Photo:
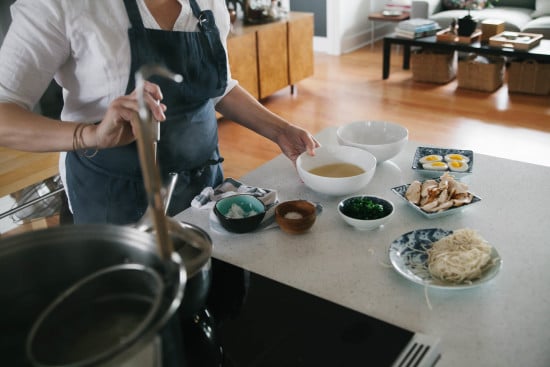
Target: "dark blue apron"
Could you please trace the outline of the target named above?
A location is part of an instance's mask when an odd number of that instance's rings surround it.
[[[195,0],[189,1],[198,23],[198,32],[165,31],[145,28],[135,0],[123,0],[132,26],[128,31],[131,51],[131,68],[126,93],[132,92],[135,87],[134,73],[142,66],[148,64],[159,64],[183,76],[183,83],[178,83],[159,77],[148,79],[160,86],[164,98],[162,102],[167,105],[166,120],[160,124],[161,137],[158,147],[158,160],[163,181],[168,181],[169,173],[174,172],[179,174],[178,182],[173,194],[168,215],[175,215],[189,206],[194,196],[207,186],[216,186],[224,180],[218,148],[217,121],[212,99],[223,94],[226,88],[227,78],[226,55],[211,10],[201,11]],[[146,210],[147,202],[137,150],[136,142],[125,146],[101,150],[92,158],[84,157],[76,152],[69,152],[66,159],[68,192],[76,223],[102,223],[125,224],[137,222]]]

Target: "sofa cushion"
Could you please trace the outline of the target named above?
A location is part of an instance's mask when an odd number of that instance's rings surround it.
[[[528,33],[532,33],[543,34],[544,38],[550,39],[550,16],[543,16],[533,20],[527,24],[521,31]]]
[[[532,10],[525,8],[514,8],[496,7],[494,8],[488,8],[481,10],[477,10],[471,11],[471,15],[480,22],[486,19],[497,19],[505,21],[505,29],[509,31],[521,31],[525,25],[531,21],[531,16]],[[433,14],[430,18],[436,21],[441,27],[445,28],[449,26],[454,19],[458,19],[468,14],[468,10],[449,10]]]
[[[536,5],[535,11],[533,12],[532,17],[536,18],[545,15],[550,15],[550,1],[546,0],[537,0]]]
[[[442,0],[443,10],[447,10],[466,9],[468,4],[469,5],[471,9],[481,9],[485,7],[487,2],[484,0],[469,1],[465,0]]]

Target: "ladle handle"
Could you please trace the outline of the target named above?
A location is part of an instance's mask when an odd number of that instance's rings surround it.
[[[162,259],[169,260],[173,251],[173,245],[168,230],[168,225],[166,219],[164,205],[164,199],[161,191],[160,176],[158,169],[155,163],[154,150],[151,140],[150,129],[146,128],[145,122],[140,120],[140,128],[137,129],[137,142],[138,150],[149,207],[151,212],[154,231],[157,237],[157,242],[159,246],[159,251]]]
[[[139,107],[139,122],[136,135],[139,157],[149,206],[151,210],[154,228],[161,258],[165,260],[169,260],[173,252],[173,245],[169,233],[168,223],[165,213],[165,205],[162,193],[160,174],[156,161],[155,146],[157,139],[156,133],[152,127],[158,122],[153,121],[150,111],[145,104],[144,92],[144,84],[146,78],[155,74],[171,79],[177,82],[181,81],[181,76],[173,73],[163,67],[156,65],[144,65],[135,74],[136,85]]]
[[[165,211],[166,215],[171,201],[172,195],[174,191],[178,178],[178,173],[172,172],[170,172],[169,175],[170,178],[166,188],[164,201]]]

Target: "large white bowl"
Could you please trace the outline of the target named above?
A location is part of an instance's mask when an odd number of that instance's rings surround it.
[[[395,123],[383,121],[357,121],[342,126],[337,129],[337,139],[340,144],[360,148],[368,151],[376,157],[378,163],[388,160],[396,156],[405,146],[408,140],[408,129],[401,125]]]
[[[370,153],[362,149],[348,146],[338,145],[328,145],[319,147],[315,151],[315,156],[311,156],[306,152],[302,153],[298,158],[296,162],[297,170],[300,177],[308,187],[317,192],[329,195],[346,195],[358,192],[368,184],[374,175],[376,168],[376,158]],[[312,174],[309,170],[322,166],[336,163],[349,163],[354,164],[362,168],[365,172],[358,175],[346,177],[329,177]]]

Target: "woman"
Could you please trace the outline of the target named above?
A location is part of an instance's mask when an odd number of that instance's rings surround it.
[[[318,143],[308,132],[280,118],[263,107],[231,78],[227,62],[226,39],[229,29],[229,15],[224,1],[218,0],[18,0],[12,7],[12,24],[0,51],[0,145],[27,151],[61,151],[60,170],[76,223],[108,223],[123,224],[136,222],[144,213],[147,205],[133,131],[138,107],[133,76],[143,65],[161,64],[184,77],[181,84],[159,78],[145,84],[146,103],[155,119],[162,121],[158,157],[163,179],[171,172],[179,173],[178,184],[174,192],[169,214],[173,215],[188,207],[193,197],[205,187],[218,185],[223,177],[218,146],[216,111],[278,144],[284,154],[294,161],[304,150],[312,154]],[[53,77],[64,89],[64,104],[60,122],[30,112]]]

